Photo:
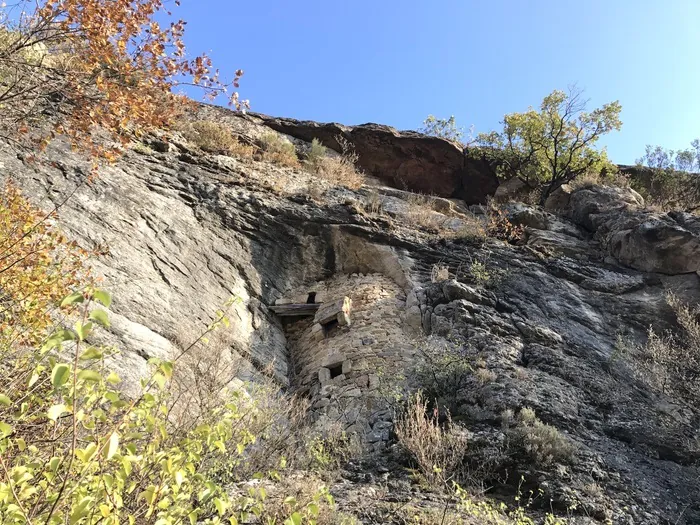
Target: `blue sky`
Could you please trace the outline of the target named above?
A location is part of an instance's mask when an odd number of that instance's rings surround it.
[[[592,107],[616,99],[622,103],[623,129],[605,139],[611,158],[618,163],[632,163],[648,143],[673,148],[685,147],[700,134],[700,0],[421,0],[325,0],[186,0],[173,14],[188,21],[187,45],[190,53],[209,52],[224,73],[241,67],[246,73],[239,93],[251,101],[251,110],[277,116],[354,124],[374,122],[415,130],[429,113],[443,118],[453,114],[464,127],[474,124],[476,132],[495,129],[504,114],[536,106],[548,92],[575,83],[584,89]]]

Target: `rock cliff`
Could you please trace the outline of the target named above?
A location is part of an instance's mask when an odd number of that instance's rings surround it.
[[[132,386],[144,374],[149,356],[171,356],[198,335],[224,301],[234,295],[231,335],[219,350],[242,364],[241,379],[269,372],[281,387],[308,395],[316,421],[336,420],[367,443],[372,461],[349,466],[346,479],[334,488],[341,506],[369,523],[391,521],[357,509],[358,501],[381,484],[391,488],[400,500],[430,501],[410,484],[403,468],[396,467],[390,413],[381,402],[382,387],[403,375],[409,385],[421,345],[447,342],[460,348],[465,361],[486,373],[469,375],[451,400],[452,415],[470,430],[469,461],[491,467],[479,476],[490,493],[511,501],[519,487],[542,491],[544,506],[572,516],[578,523],[700,523],[700,413],[694,405],[655,389],[639,377],[619,351],[620,340],[643,344],[650,326],[658,332],[679,329],[665,297],[669,291],[691,304],[700,302],[700,221],[692,215],[653,213],[632,190],[593,187],[561,192],[546,210],[515,203],[503,205],[510,222],[524,226],[524,239],[514,244],[495,239],[474,242],[459,235],[474,217],[483,217],[485,197],[494,193],[498,182],[466,164],[460,148],[443,140],[375,125],[348,126],[291,121],[257,115],[241,116],[211,107],[201,111],[252,142],[269,132],[282,132],[302,150],[313,137],[339,151],[338,134],[353,144],[361,167],[380,182],[354,190],[332,185],[303,170],[203,153],[179,138],[151,137],[87,184],[88,160],[56,141],[36,163],[4,149],[0,154],[4,176],[15,179],[31,199],[47,209],[60,205],[60,226],[86,247],[105,243],[111,253],[92,263],[115,297],[108,341],[122,349],[117,365]],[[573,461],[542,467],[504,449],[503,412],[528,407],[576,446]],[[349,326],[334,326],[330,332],[309,318],[287,321],[270,308],[296,297],[315,303],[347,296],[352,302]],[[429,224],[416,220],[408,189],[435,194]],[[433,218],[453,235],[436,234]],[[475,262],[487,275],[476,275]]]

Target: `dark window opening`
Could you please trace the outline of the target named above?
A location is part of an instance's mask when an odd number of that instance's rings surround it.
[[[329,367],[331,379],[340,376],[342,373],[342,363],[341,363],[336,364],[336,365]]]
[[[329,337],[338,329],[339,325],[338,320],[334,319],[323,325],[323,330],[325,337]]]
[[[311,292],[308,294],[307,303],[308,304],[314,304],[316,299],[316,292]]]

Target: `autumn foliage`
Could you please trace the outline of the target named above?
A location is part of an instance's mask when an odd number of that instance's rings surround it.
[[[173,91],[184,86],[197,86],[211,99],[225,94],[232,106],[241,107],[237,93],[227,93],[230,87],[237,87],[242,71],[236,71],[234,79],[228,84],[221,81],[208,56],[187,57],[184,43],[185,22],[173,19],[169,24],[158,21],[173,17],[163,0],[22,0],[2,7],[0,29],[0,133],[19,144],[32,144],[38,141],[44,145],[57,134],[69,136],[74,145],[90,146],[93,153],[111,159],[118,150],[104,147],[104,141],[95,139],[95,131],[100,128],[112,139],[127,142],[132,135],[167,126],[186,99]]]
[[[61,299],[70,291],[87,278],[88,272],[84,265],[87,254],[72,241],[68,241],[60,231],[51,224],[52,214],[46,214],[26,201],[14,185],[7,183],[0,193],[0,345],[5,349],[24,344],[35,344],[45,336],[47,328],[52,325]]]

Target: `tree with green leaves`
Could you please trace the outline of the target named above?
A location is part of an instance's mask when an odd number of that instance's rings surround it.
[[[657,146],[646,145],[644,156],[636,160],[638,168],[644,167],[648,169],[637,169],[631,176],[631,183],[635,190],[639,191],[649,203],[669,210],[677,210],[694,211],[700,209],[700,139],[695,139],[688,148],[676,151]]]
[[[675,151],[656,146],[647,145],[645,149],[645,154],[640,158],[636,160],[636,164],[659,170],[674,170],[692,173],[700,172],[700,139],[696,139],[691,142],[690,148]]]
[[[465,132],[463,127],[458,126],[454,114],[447,119],[440,119],[430,114],[423,122],[423,126],[419,130],[421,133],[446,139],[464,145],[469,141],[465,141]],[[468,135],[471,136],[471,128]]]
[[[556,90],[546,96],[537,110],[532,108],[523,113],[512,113],[505,116],[503,122],[503,131],[480,134],[477,139],[479,150],[485,157],[496,162],[499,175],[504,178],[518,177],[529,186],[542,186],[541,200],[542,204],[554,190],[585,173],[599,173],[616,169],[608,159],[605,150],[595,148],[596,144],[603,135],[621,128],[622,123],[620,119],[621,106],[617,100],[590,111],[586,111],[587,100],[582,97],[582,91],[572,86],[567,92]]]

